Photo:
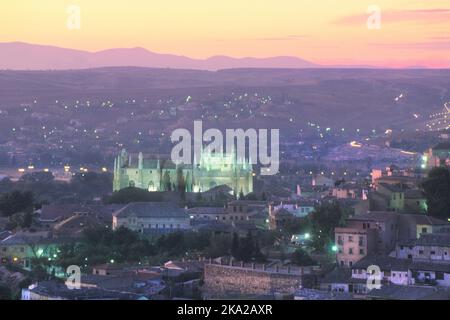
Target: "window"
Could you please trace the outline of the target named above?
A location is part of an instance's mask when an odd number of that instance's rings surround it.
[[[367,227],[366,223],[363,223],[363,229],[366,229]]]
[[[364,255],[365,253],[364,254],[364,249],[359,249],[359,253],[360,255]]]
[[[349,236],[348,239],[349,242],[353,242],[353,236]]]
[[[427,228],[425,227],[423,228],[422,229],[422,233],[427,233]]]
[[[430,253],[431,255],[435,255],[437,253],[435,251],[431,251]]]
[[[444,272],[436,272],[435,276],[436,278],[436,280],[444,280]]]
[[[349,248],[349,252],[348,252],[351,256],[353,253],[353,248]]]
[[[342,238],[343,237],[339,235],[338,238],[338,244],[341,245],[343,244]]]
[[[350,267],[354,264],[353,263],[352,261],[349,261],[349,265]]]
[[[419,250],[419,254],[422,255],[424,254],[424,251],[423,250]]]
[[[359,246],[363,246],[364,242],[364,237],[363,236],[359,236]]]

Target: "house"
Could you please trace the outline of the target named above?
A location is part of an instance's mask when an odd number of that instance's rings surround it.
[[[315,207],[318,203],[314,201],[302,200],[301,201],[287,202],[281,202],[278,204],[273,204],[269,205],[269,212],[281,209],[285,209],[295,216],[296,217],[304,217],[306,216],[313,211],[314,211]]]
[[[51,204],[49,205],[43,205],[39,212],[39,220],[43,225],[52,226],[57,223],[65,220],[75,215],[82,216],[89,216],[96,219],[100,224],[111,226],[112,222],[113,213],[126,205],[121,204],[98,205],[70,204]]]
[[[344,184],[337,186],[333,187],[330,192],[330,196],[340,199],[356,199],[362,192],[362,191],[359,187],[354,184],[346,183],[348,184]]]
[[[52,228],[53,233],[54,237],[75,238],[80,238],[82,235],[84,230],[91,228],[106,227],[100,221],[91,215],[87,214],[76,213],[68,218],[61,221],[55,224]],[[111,225],[107,225],[108,228]]]
[[[396,184],[378,183],[376,191],[370,194],[369,196],[372,201],[372,205],[371,210],[374,206],[378,210],[382,210],[413,213],[426,213],[427,209],[425,194],[420,190],[416,188],[412,188],[405,184]]]
[[[230,208],[218,207],[194,207],[194,208],[187,209],[191,219],[202,219],[215,220],[223,223],[227,223],[231,224],[232,222],[241,221],[245,221],[249,220],[249,212],[241,210],[241,211],[237,210],[234,213]]]
[[[416,240],[414,244],[413,255],[413,260],[423,260],[433,262],[445,262],[450,264],[450,233],[436,233],[432,234],[422,234],[419,239]]]
[[[350,285],[351,275],[352,277],[352,272],[350,268],[342,268],[338,267],[327,273],[320,281],[320,289],[325,290],[329,292],[340,293],[348,293],[353,291]]]
[[[347,227],[359,230],[366,230],[371,229],[375,230],[375,241],[374,252],[378,254],[388,254],[395,249],[397,238],[397,232],[398,224],[397,222],[398,214],[390,212],[370,212],[363,214],[354,216],[346,219]]]
[[[428,150],[422,157],[423,163],[423,167],[430,169],[434,167],[445,166],[450,166],[450,142],[441,142],[436,145]]]
[[[34,258],[46,258],[50,261],[55,258],[56,258],[59,253],[59,246],[65,243],[63,239],[50,238],[47,232],[37,232],[35,233],[20,233],[14,234],[0,241],[0,263],[11,263],[19,265],[23,268],[29,270],[31,269],[31,263]]]
[[[322,175],[316,175],[312,180],[312,186],[317,186],[330,187],[334,186],[334,183],[333,179],[326,177]]]
[[[415,279],[415,283],[420,284],[435,285],[447,287],[450,287],[450,263],[448,262],[444,263],[440,262],[428,261],[414,261],[410,267],[412,275]]]
[[[376,230],[372,228],[348,228],[335,228],[335,241],[337,249],[336,259],[339,267],[351,267],[355,263],[367,255],[367,254],[375,252],[376,244]]]
[[[175,204],[167,202],[135,202],[127,205],[113,214],[113,229],[116,229],[120,227],[125,227],[132,230],[147,234],[158,234],[178,231],[191,230],[190,217],[187,210],[177,207]]]
[[[286,209],[282,208],[269,212],[269,226],[270,230],[278,230],[282,229],[291,224],[295,217],[293,214]]]
[[[409,285],[414,284],[414,280],[410,270],[413,261],[406,259],[400,259],[387,256],[374,255],[370,255],[355,263],[352,267],[352,279],[363,280],[363,284],[367,284],[367,280],[370,274],[366,270],[371,266],[375,266],[379,267],[381,276],[381,284]]]

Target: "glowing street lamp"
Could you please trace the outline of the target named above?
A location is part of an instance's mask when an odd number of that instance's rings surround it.
[[[332,249],[333,252],[337,252],[338,250],[338,249],[337,245],[333,245],[331,249]]]

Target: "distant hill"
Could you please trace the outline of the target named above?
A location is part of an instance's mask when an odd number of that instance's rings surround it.
[[[54,106],[56,99],[71,104],[76,100],[106,101],[111,100],[123,107],[126,100],[136,99],[147,115],[156,110],[178,107],[189,108],[190,112],[180,112],[172,118],[157,123],[141,119],[139,125],[128,122],[127,127],[130,131],[136,126],[154,129],[158,126],[173,127],[188,127],[205,112],[220,115],[220,121],[211,120],[215,128],[225,127],[283,128],[283,134],[298,137],[300,128],[309,127],[308,122],[345,131],[359,129],[363,131],[397,129],[413,130],[424,127],[431,113],[441,112],[444,102],[450,101],[450,70],[338,69],[313,68],[301,69],[231,69],[216,71],[165,69],[129,67],[114,67],[84,70],[48,71],[0,71],[0,110],[8,110],[10,116],[0,116],[0,130],[25,116],[17,111],[21,103],[29,104],[36,99],[39,104],[37,116],[48,115],[48,121],[60,122],[60,117],[76,118],[82,115],[73,110],[60,113],[60,106]],[[119,118],[129,116],[121,114],[126,108],[113,108],[104,113],[98,108],[91,110],[83,121],[92,122],[108,120],[115,127]],[[249,98],[244,102],[236,102],[236,110],[224,108],[224,103],[231,99],[246,94]],[[270,97],[271,103],[262,103],[259,97]],[[192,102],[187,104],[185,99],[192,96]],[[159,103],[171,100],[169,105]],[[240,113],[239,118],[234,117],[236,112]],[[239,112],[241,107],[246,112]]]
[[[233,68],[305,68],[318,67],[318,65],[296,57],[285,56],[265,58],[234,58],[226,56],[215,56],[204,60],[169,54],[154,53],[143,48],[116,48],[95,52],[91,52],[57,47],[53,46],[37,45],[19,42],[11,42],[7,43],[0,43],[0,69],[23,70],[49,70],[80,69],[106,67],[125,67],[170,68],[182,69],[215,70]]]

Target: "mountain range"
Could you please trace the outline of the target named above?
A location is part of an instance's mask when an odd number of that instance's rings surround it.
[[[117,48],[94,52],[63,48],[52,46],[30,44],[21,42],[5,42],[0,44],[0,69],[21,70],[52,70],[81,69],[105,67],[135,67],[214,70],[237,68],[315,68],[321,66],[297,57],[281,56],[265,58],[236,58],[225,56],[215,56],[205,59],[195,59],[184,56],[156,53],[140,47],[132,48]]]

